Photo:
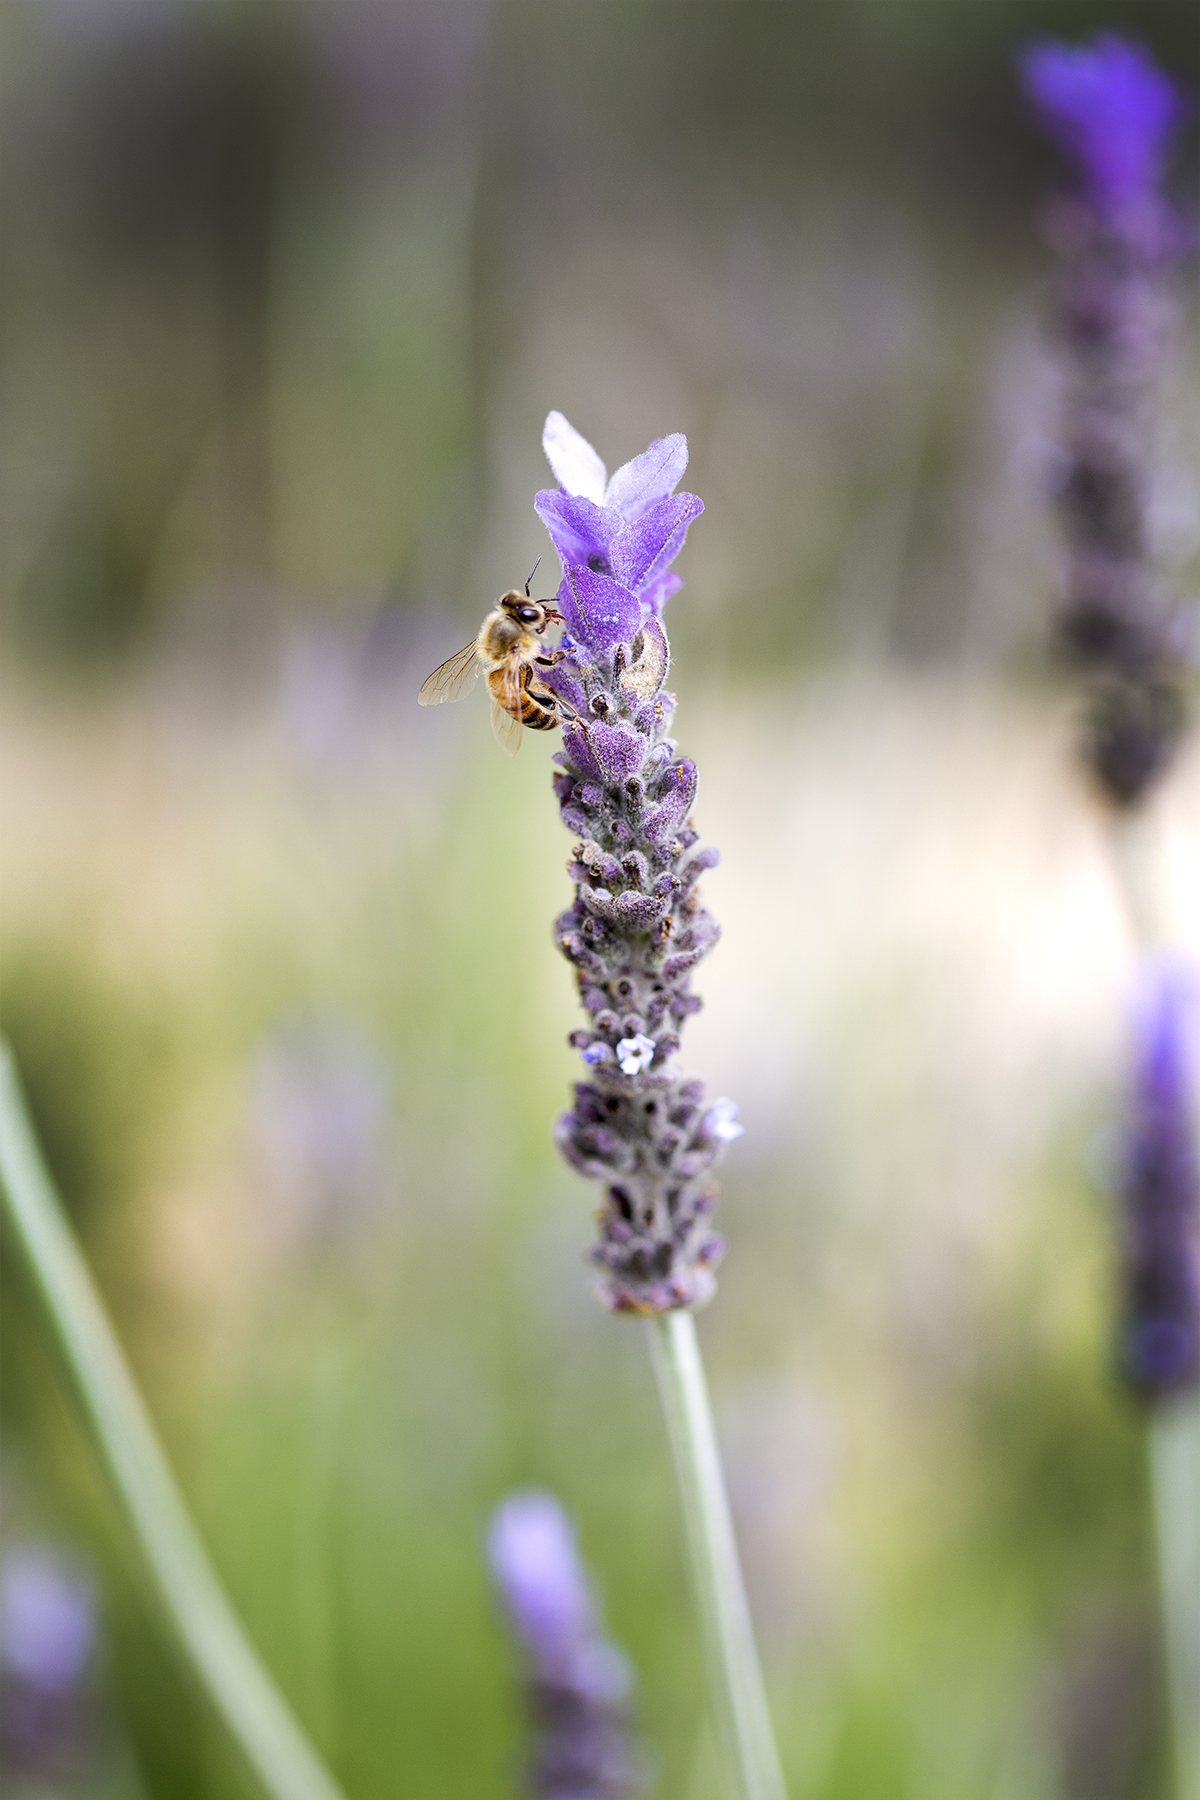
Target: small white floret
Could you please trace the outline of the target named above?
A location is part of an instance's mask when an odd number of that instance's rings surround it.
[[[622,1071],[627,1075],[634,1075],[645,1071],[652,1063],[656,1047],[655,1041],[639,1033],[632,1037],[619,1040],[616,1049],[617,1060]]]

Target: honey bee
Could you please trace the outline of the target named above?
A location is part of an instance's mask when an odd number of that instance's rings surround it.
[[[437,668],[425,681],[418,692],[418,703],[425,706],[457,701],[465,696],[481,671],[485,675],[492,699],[492,728],[498,742],[507,753],[514,756],[520,748],[523,725],[537,730],[550,729],[572,715],[538,676],[537,670],[552,667],[566,655],[562,650],[544,651],[538,641],[549,622],[562,623],[561,616],[549,603],[532,601],[528,594],[536,564],[521,593],[518,589],[506,592],[484,620],[476,639]]]

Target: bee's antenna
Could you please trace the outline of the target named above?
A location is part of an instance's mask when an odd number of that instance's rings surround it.
[[[540,554],[524,584],[524,589],[527,599],[530,595],[530,587],[533,577],[536,572],[537,568],[540,564],[541,559]]]

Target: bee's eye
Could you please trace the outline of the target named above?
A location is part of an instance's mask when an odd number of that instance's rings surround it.
[[[522,623],[533,624],[538,621],[541,609],[533,604],[527,603],[518,606],[515,610]]]

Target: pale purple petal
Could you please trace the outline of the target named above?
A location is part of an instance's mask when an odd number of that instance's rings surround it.
[[[688,456],[686,437],[677,433],[651,443],[648,449],[617,470],[612,477],[603,496],[604,504],[617,510],[627,520],[637,519],[652,503],[671,495],[687,468]]]
[[[661,573],[647,586],[642,589],[641,596],[643,603],[654,617],[660,617],[666,603],[683,585],[682,578],[672,570],[666,570]]]
[[[612,540],[610,557],[613,576],[639,593],[664,572],[682,546],[689,525],[704,509],[698,496],[685,493],[655,502],[640,517],[624,526]]]
[[[566,626],[566,634],[573,640],[572,661],[586,662],[587,622],[577,608],[568,574],[564,574],[556,593],[556,604]]]
[[[584,496],[600,506],[605,500],[606,467],[594,449],[570,424],[560,412],[553,410],[547,415],[543,435],[543,448],[558,482],[566,494]]]
[[[535,509],[548,530],[564,564],[604,565],[598,572],[609,572],[611,566],[612,542],[623,525],[619,515],[585,498],[566,494],[558,490],[541,490],[535,498]]]
[[[487,1547],[490,1564],[506,1602],[516,1632],[531,1650],[544,1657],[569,1653],[594,1630],[594,1607],[569,1520],[559,1502],[548,1493],[531,1490],[511,1495],[496,1508],[489,1527]]]
[[[584,567],[568,566],[559,595],[559,605],[569,629],[594,653],[607,653],[619,643],[631,641],[642,623],[642,609],[637,594],[617,581]]]

